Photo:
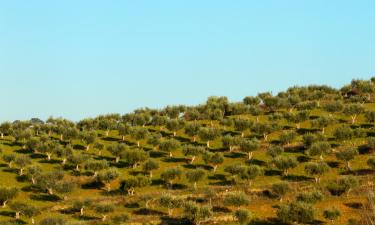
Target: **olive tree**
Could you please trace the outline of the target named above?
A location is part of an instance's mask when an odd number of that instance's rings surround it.
[[[182,203],[182,201],[181,199],[174,196],[170,194],[164,193],[166,194],[162,194],[162,195],[159,199],[159,205],[163,207],[168,209],[168,215],[171,216],[172,216],[173,210],[177,208],[181,207]]]
[[[251,212],[245,209],[239,209],[234,212],[234,217],[236,218],[240,225],[245,225],[249,223],[251,219]]]
[[[235,147],[239,145],[241,140],[240,138],[229,135],[226,135],[221,138],[223,146],[229,148],[229,152],[232,152]]]
[[[345,162],[346,168],[349,170],[351,170],[350,162],[357,154],[358,156],[358,150],[356,148],[350,147],[348,148],[346,148],[338,152],[336,152],[336,158],[340,160]]]
[[[115,161],[117,164],[120,160],[120,157],[123,152],[128,149],[130,148],[126,145],[122,143],[121,144],[115,143],[117,144],[112,144],[108,146],[107,147],[107,151],[108,151],[115,157]]]
[[[121,159],[127,164],[132,166],[132,168],[137,168],[138,164],[147,160],[149,156],[148,153],[140,149],[128,149],[121,153]]]
[[[202,222],[206,222],[213,214],[210,207],[206,206],[202,206],[192,201],[187,201],[183,206],[183,214],[185,218],[186,218],[194,224],[198,225],[202,223]]]
[[[150,159],[146,161],[143,166],[143,171],[148,172],[151,179],[153,176],[153,175],[152,171],[157,169],[159,168],[159,164],[158,161],[157,161],[153,159]]]
[[[135,189],[138,188],[147,186],[151,184],[151,180],[148,178],[144,176],[141,176],[137,175],[139,176],[129,178],[121,181],[120,186],[120,190],[125,191],[127,191],[128,195],[132,196],[135,192]]]
[[[352,189],[358,185],[358,181],[355,177],[351,176],[347,176],[343,177],[340,177],[333,181],[328,183],[327,188],[329,192],[333,195],[335,195],[339,196],[345,193],[349,194]]]
[[[332,152],[331,146],[329,142],[323,141],[317,141],[319,142],[312,143],[308,150],[308,152],[310,156],[314,156],[319,155],[321,160],[324,160],[324,158],[323,156],[328,154]]]
[[[320,180],[321,176],[329,170],[329,166],[324,162],[308,162],[305,166],[305,170],[307,174],[314,176],[315,180],[316,183],[320,183]]]
[[[14,162],[19,168],[19,174],[20,176],[24,175],[24,171],[25,167],[31,164],[31,160],[29,156],[25,155],[20,155],[19,156],[18,155],[14,161]]]
[[[98,173],[97,178],[98,181],[104,183],[107,188],[107,192],[110,192],[111,190],[111,182],[115,180],[119,177],[119,172],[114,168],[110,168],[105,170],[104,170]]]
[[[354,104],[350,104],[344,107],[343,113],[351,117],[351,123],[353,124],[355,123],[357,118],[359,114],[363,112],[364,110],[363,106],[360,104],[356,103]]]
[[[88,170],[93,172],[93,178],[95,178],[98,174],[98,172],[109,168],[109,165],[107,161],[105,160],[101,160],[89,159],[85,164],[85,168]]]
[[[200,146],[190,145],[184,145],[182,149],[184,155],[187,156],[191,156],[190,163],[191,164],[193,164],[194,161],[198,155],[202,154],[205,150],[206,149]]]
[[[275,194],[278,198],[281,203],[283,201],[283,197],[289,190],[290,192],[290,187],[288,183],[286,182],[279,182],[281,183],[276,183],[272,185],[271,189],[273,194]]]
[[[194,184],[194,189],[197,189],[197,182],[201,181],[201,180],[205,179],[206,175],[206,172],[204,170],[200,169],[195,169],[197,170],[188,171],[185,175],[189,182]]]
[[[171,119],[167,121],[166,126],[167,129],[173,132],[173,136],[176,136],[178,130],[179,130],[183,128],[185,124],[183,120],[179,119]]]
[[[160,176],[163,181],[164,181],[167,186],[172,187],[174,181],[181,178],[182,173],[181,169],[177,168],[167,168],[162,172]]]
[[[284,156],[283,155],[276,157],[273,161],[273,163],[278,169],[283,171],[283,174],[284,176],[288,176],[289,172],[289,170],[296,167],[298,163],[297,162],[296,158],[292,156]]]
[[[13,199],[18,195],[19,191],[17,188],[13,187],[0,187],[0,203],[1,203],[3,208],[4,208],[8,205],[6,204]]]
[[[289,203],[281,205],[279,209],[277,211],[277,215],[278,219],[284,223],[306,223],[310,222],[315,219],[314,218],[315,214],[313,207],[309,204],[308,204],[301,202],[291,202],[293,203]]]
[[[250,201],[248,197],[245,193],[241,192],[236,192],[238,193],[230,193],[225,196],[223,201],[224,205],[229,206],[237,207],[237,208],[244,205],[248,205]]]
[[[219,137],[221,133],[218,129],[214,128],[208,128],[202,127],[199,131],[199,136],[202,141],[206,141],[208,149],[210,146],[210,141],[212,141]]]
[[[107,218],[107,214],[113,212],[114,210],[114,206],[111,204],[107,204],[109,203],[103,204],[104,203],[96,205],[94,209],[96,213],[97,213],[101,214],[102,218],[102,221],[105,222]]]
[[[96,139],[97,139],[97,135],[95,131],[83,131],[80,136],[81,136],[82,141],[86,144],[86,150],[87,152],[90,148],[90,145],[94,143],[95,143]]]
[[[207,151],[206,150],[203,154],[203,161],[207,164],[213,167],[213,171],[216,172],[218,165],[222,164],[224,161],[224,156],[219,152],[214,153]]]
[[[241,140],[239,144],[240,146],[241,151],[247,153],[248,159],[249,160],[251,160],[253,155],[253,151],[257,150],[260,146],[260,142],[255,138],[251,140],[247,140],[245,139]]]
[[[169,157],[173,157],[173,153],[172,152],[176,150],[181,146],[180,142],[174,139],[168,139],[163,141],[162,141],[159,146],[159,150],[160,150],[164,152],[169,152]]]
[[[274,145],[270,145],[267,149],[266,154],[272,157],[272,159],[273,159],[280,155],[284,152],[284,148],[282,146]]]
[[[89,207],[93,204],[93,200],[88,198],[83,198],[85,199],[79,199],[74,201],[72,207],[73,210],[76,211],[80,212],[80,215],[81,217],[84,216],[85,209]]]
[[[323,211],[323,215],[325,219],[330,220],[333,225],[334,223],[334,222],[337,218],[341,216],[341,214],[340,210],[339,210],[335,208],[330,208],[332,209],[327,209]]]
[[[196,139],[198,135],[199,131],[201,127],[202,126],[197,123],[193,122],[194,123],[187,123],[185,127],[185,132],[188,136],[193,138],[193,142],[196,142]]]
[[[12,168],[12,165],[14,161],[16,158],[16,154],[12,153],[8,154],[3,154],[2,159],[7,163],[9,168]]]
[[[140,148],[140,140],[145,139],[149,136],[149,133],[147,129],[142,127],[143,128],[133,128],[131,131],[130,135],[136,140],[138,148],[139,146]]]

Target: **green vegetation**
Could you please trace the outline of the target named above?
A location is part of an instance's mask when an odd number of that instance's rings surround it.
[[[169,106],[160,110],[144,108],[124,115],[109,114],[74,122],[61,118],[49,118],[46,122],[36,118],[26,121],[3,122],[0,127],[0,224],[35,224],[46,225],[69,224],[292,224],[373,224],[375,216],[374,178],[375,172],[375,78],[368,81],[355,80],[340,89],[322,86],[293,87],[276,95],[266,93],[245,97],[243,102],[229,102],[226,97],[209,97],[206,103],[196,106]]]

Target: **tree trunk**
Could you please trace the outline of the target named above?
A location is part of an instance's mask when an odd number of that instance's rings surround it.
[[[174,138],[176,135],[177,135],[175,130],[173,133]]]
[[[63,134],[60,134],[60,141],[63,141]]]
[[[90,147],[89,143],[86,147],[86,151],[88,151]]]
[[[48,194],[51,195],[55,194],[54,193],[52,188],[48,188],[47,191],[48,189]]]
[[[8,163],[8,167],[11,168],[12,168],[12,164],[13,162],[12,161]]]
[[[122,139],[123,142],[125,140],[125,136],[123,134]]]
[[[83,206],[80,210],[80,216],[83,216],[84,214],[84,210]]]
[[[107,185],[107,192],[110,192],[111,190],[111,184],[109,182]]]
[[[2,208],[5,208],[7,205],[8,200],[5,200],[2,205]]]
[[[120,157],[116,157],[115,160],[116,164],[117,163],[120,161]]]
[[[51,153],[46,153],[47,155],[47,160],[50,161],[51,159]]]
[[[244,132],[241,132],[241,136],[243,139],[244,135]]]
[[[213,171],[216,172],[218,166],[216,165],[213,166]]]
[[[25,169],[21,168],[20,168],[19,172],[19,176],[22,176],[23,174],[23,170]]]
[[[80,171],[79,165],[77,164],[75,169],[76,171]]]
[[[109,134],[109,130],[106,130],[106,133],[105,133],[107,137]]]
[[[248,152],[248,160],[251,160],[253,155],[253,152]]]
[[[169,157],[172,158],[173,156],[172,152],[169,152]]]
[[[107,215],[102,215],[102,220],[103,222],[106,221]]]
[[[150,178],[154,177],[153,176],[153,172],[151,170],[149,173]]]
[[[140,141],[137,141],[137,146],[140,147]]]
[[[66,163],[67,159],[65,158],[63,158],[62,163],[63,167]]]
[[[263,136],[265,141],[267,141],[268,137],[268,135],[264,133]]]
[[[193,136],[193,142],[196,142],[196,136]]]
[[[197,187],[197,182],[194,182],[194,188],[196,191]]]
[[[32,176],[31,179],[33,185],[37,184],[36,183],[34,176]]]
[[[31,219],[31,224],[35,224],[35,220],[32,216]]]
[[[207,146],[209,149],[210,145],[210,141],[207,141]]]
[[[347,168],[350,172],[352,170],[351,167],[349,160],[348,162],[347,160],[346,165]]]
[[[351,115],[352,124],[354,124],[356,120],[357,115],[353,115],[352,117]]]
[[[4,133],[1,133],[1,139],[5,138],[4,137]]]
[[[18,219],[16,220],[20,219],[20,213],[21,212],[17,211],[15,213],[15,219]]]
[[[325,127],[323,127],[322,130],[322,134],[326,133],[325,132]]]
[[[192,156],[190,163],[191,164],[193,164],[194,160],[195,160],[196,156]]]

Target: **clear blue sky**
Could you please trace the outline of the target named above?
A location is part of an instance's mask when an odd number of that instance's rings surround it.
[[[331,0],[296,1],[206,0],[122,0],[114,1],[75,0],[53,1],[49,0],[19,1],[0,0],[0,121],[37,117],[45,119],[49,116],[61,116],[75,120],[109,112],[125,113],[144,106],[159,108],[171,104],[199,104],[212,95],[227,96],[235,102],[246,96],[269,90],[275,93],[292,85],[326,84],[338,87],[356,78],[369,78],[375,74],[375,1]]]

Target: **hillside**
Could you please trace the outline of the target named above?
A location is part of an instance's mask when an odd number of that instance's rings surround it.
[[[275,95],[268,93],[245,97],[242,102],[229,102],[226,97],[210,97],[204,104],[196,106],[169,106],[160,110],[144,108],[125,115],[113,114],[84,119],[76,123],[63,118],[51,118],[46,121],[34,118],[28,121],[3,122],[0,126],[0,205],[0,224],[38,224],[42,225],[87,224],[248,224],[256,225],[289,224],[373,224],[375,220],[374,191],[375,159],[375,78],[368,80],[354,80],[349,84],[339,89],[323,86],[292,87]]]

